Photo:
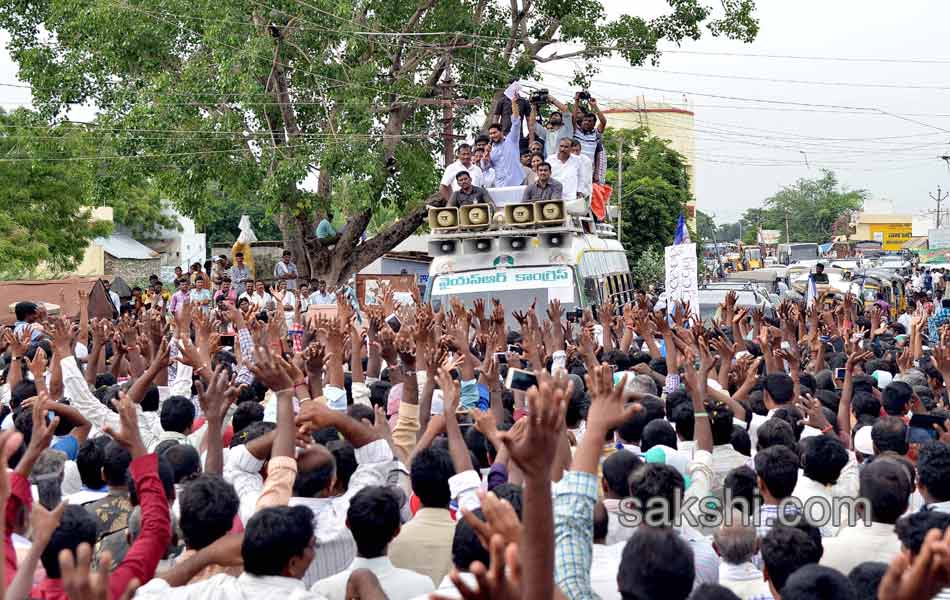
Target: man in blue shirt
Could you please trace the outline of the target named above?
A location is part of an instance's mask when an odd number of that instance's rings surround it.
[[[332,224],[333,217],[332,213],[328,211],[325,217],[319,223],[316,230],[316,235],[318,240],[322,245],[331,246],[335,244],[338,238],[338,233],[335,229]]]
[[[517,99],[513,97],[511,127],[506,137],[500,124],[492,124],[489,128],[489,134],[491,141],[491,149],[488,161],[495,171],[495,187],[508,187],[521,185],[525,178],[524,170],[520,161],[520,151],[521,117]]]
[[[39,308],[36,303],[28,301],[21,301],[16,304],[14,308],[16,322],[14,326],[14,333],[18,338],[26,327],[32,327],[31,336],[31,342],[36,341],[43,336],[40,329],[32,326],[38,319],[40,314]]]

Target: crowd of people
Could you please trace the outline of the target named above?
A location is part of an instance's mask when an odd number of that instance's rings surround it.
[[[572,319],[558,302],[513,312],[490,298],[467,307],[457,300],[435,311],[418,297],[400,304],[392,289],[362,307],[341,292],[332,297],[337,316],[308,314],[302,301],[311,297],[287,252],[268,283],[251,277],[241,258],[179,276],[177,292],[165,297],[158,286],[120,305],[115,319],[89,319],[87,295],[80,293],[80,314],[49,316],[42,305],[24,300],[15,306],[17,324],[2,332],[3,372],[0,454],[11,470],[0,473],[4,517],[3,578],[6,598],[105,598],[220,599],[285,596],[292,599],[538,598],[653,600],[911,599],[950,596],[950,330],[924,291],[901,319],[851,296],[782,303],[775,317],[739,307],[731,294],[711,322],[702,323],[681,303],[658,311],[645,293],[626,306],[601,305]]]
[[[575,96],[572,109],[543,91],[527,99],[515,97],[501,104],[506,110],[489,126],[488,134],[475,137],[474,144],[462,143],[456,149],[456,161],[446,166],[440,184],[440,194],[449,206],[459,207],[473,204],[494,203],[490,189],[524,186],[522,201],[591,199],[594,184],[603,184],[606,171],[606,155],[604,151],[603,136],[607,121],[596,100],[581,92]],[[542,113],[548,104],[554,107],[545,118]]]

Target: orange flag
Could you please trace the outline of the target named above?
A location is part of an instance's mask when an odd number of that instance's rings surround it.
[[[600,220],[604,220],[606,216],[606,207],[613,191],[610,185],[594,183],[593,185],[591,199],[591,212]]]

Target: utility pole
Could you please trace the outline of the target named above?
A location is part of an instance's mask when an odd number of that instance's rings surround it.
[[[623,198],[622,192],[623,178],[623,162],[624,144],[622,138],[619,142],[618,154],[617,195],[618,202],[617,215],[617,239],[622,241],[622,232],[621,228],[622,222],[622,212],[623,208],[622,204]]]
[[[444,150],[444,158],[446,167],[454,162],[454,104],[452,101],[452,92],[453,82],[451,74],[451,53],[447,53],[446,58],[446,66],[442,83],[443,111],[443,128]]]
[[[936,195],[930,194],[931,199],[935,200],[937,204],[936,215],[936,228],[940,229],[942,222],[942,218],[941,205],[943,201],[945,201],[950,194],[946,193],[942,193],[941,187],[938,184]]]
[[[789,229],[789,211],[788,207],[785,207],[785,221],[786,239],[786,243],[791,243]]]

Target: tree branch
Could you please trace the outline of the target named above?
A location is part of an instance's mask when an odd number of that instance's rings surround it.
[[[429,206],[443,206],[446,202],[437,193],[427,198],[426,202],[409,212],[406,216],[390,225],[356,248],[347,265],[349,272],[358,272],[370,264],[380,256],[393,249],[402,241],[418,229],[427,218]]]

